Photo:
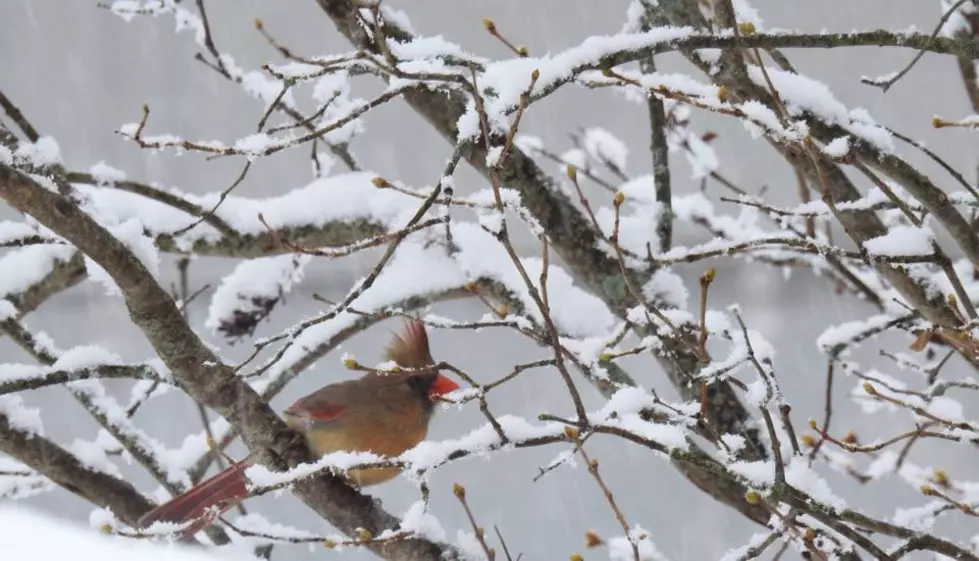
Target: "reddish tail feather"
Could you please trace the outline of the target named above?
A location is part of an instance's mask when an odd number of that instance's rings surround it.
[[[180,532],[180,538],[186,539],[209,526],[223,513],[232,508],[248,496],[247,483],[243,470],[250,465],[250,461],[246,459],[236,463],[167,502],[158,506],[141,517],[137,525],[144,528],[158,521],[170,522],[179,524],[192,520],[196,520]]]

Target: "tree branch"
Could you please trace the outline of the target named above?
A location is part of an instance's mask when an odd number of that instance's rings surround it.
[[[0,414],[0,451],[13,457],[66,490],[93,504],[109,509],[121,520],[131,525],[135,525],[140,516],[152,509],[155,505],[140,493],[129,483],[108,474],[92,470],[80,462],[76,457],[43,436],[23,430],[12,424],[5,415]]]

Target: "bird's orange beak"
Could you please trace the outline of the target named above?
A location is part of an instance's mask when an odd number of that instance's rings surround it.
[[[442,375],[438,375],[430,387],[429,392],[429,397],[438,397],[452,392],[460,388],[458,385],[450,379]]]

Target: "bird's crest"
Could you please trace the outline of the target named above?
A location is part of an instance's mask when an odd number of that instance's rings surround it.
[[[435,360],[431,357],[427,333],[423,322],[417,319],[412,319],[407,322],[403,334],[394,336],[390,344],[386,347],[384,356],[386,360],[393,361],[402,367],[415,369],[433,365]]]

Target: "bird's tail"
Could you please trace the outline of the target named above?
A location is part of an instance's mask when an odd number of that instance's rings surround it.
[[[144,528],[158,521],[181,524],[193,520],[194,522],[180,532],[180,538],[186,539],[211,525],[219,516],[239,503],[248,496],[247,483],[244,471],[251,463],[247,458],[236,463],[167,502],[158,506],[141,517],[137,523],[139,527]]]

